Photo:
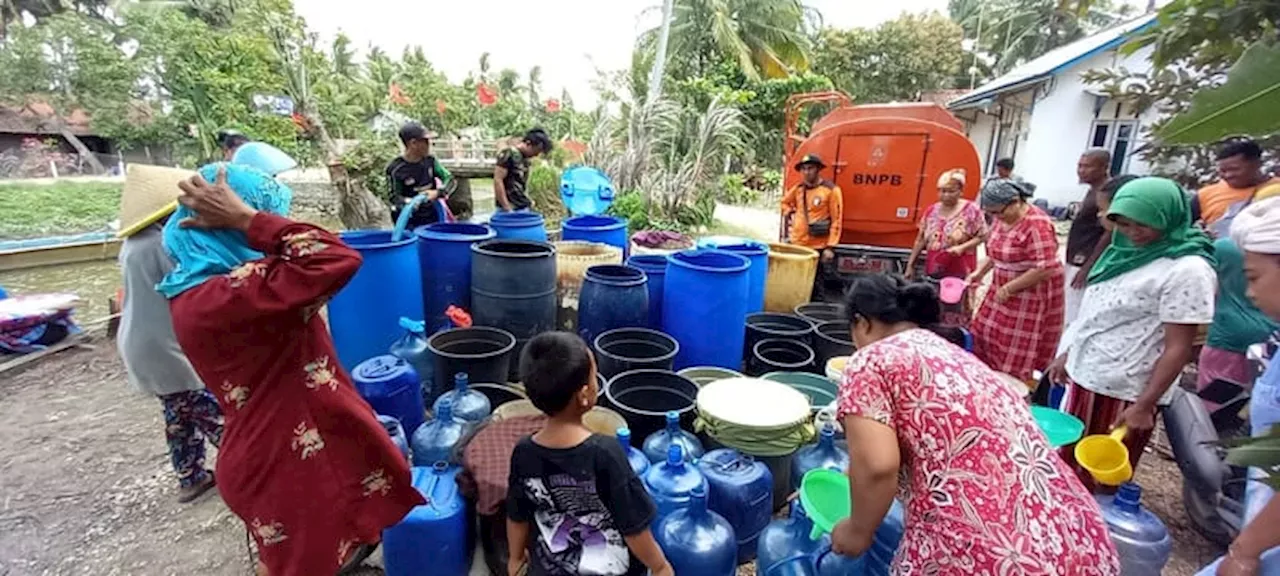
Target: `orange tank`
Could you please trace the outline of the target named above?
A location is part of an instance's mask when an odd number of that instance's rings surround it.
[[[795,161],[807,154],[818,154],[828,166],[821,174],[841,188],[844,201],[844,218],[840,244],[910,250],[917,235],[917,222],[926,209],[938,201],[937,180],[944,171],[961,167],[968,175],[962,197],[971,200],[976,198],[981,183],[978,152],[963,132],[963,124],[940,105],[931,103],[852,105],[847,96],[836,92],[795,95],[788,100],[786,153],[785,190],[801,182],[802,177],[794,168]],[[816,122],[808,137],[796,136],[795,128],[800,109],[806,104],[835,100],[837,107]]]

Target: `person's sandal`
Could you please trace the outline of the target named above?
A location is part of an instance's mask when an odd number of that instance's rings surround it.
[[[372,544],[363,544],[356,548],[350,557],[337,572],[337,576],[344,576],[353,572],[362,566],[363,562],[369,558],[377,549],[381,542]]]
[[[216,480],[212,472],[208,472],[207,477],[205,481],[195,485],[180,488],[177,500],[180,503],[189,503],[199,498],[216,486]]]

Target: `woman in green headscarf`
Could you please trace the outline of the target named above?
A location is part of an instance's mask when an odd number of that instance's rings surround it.
[[[1160,178],[1139,178],[1119,188],[1104,215],[1114,229],[1112,241],[1091,270],[1080,314],[1064,336],[1066,351],[1050,366],[1050,378],[1068,385],[1062,408],[1085,422],[1086,434],[1106,433],[1118,426],[1125,426],[1131,464],[1135,467],[1155,427],[1155,412],[1171,400],[1168,391],[1192,356],[1197,329],[1212,322],[1217,284],[1211,240],[1192,224],[1188,197],[1174,181]],[[1074,465],[1073,451],[1064,449],[1062,456]],[[1087,486],[1093,482],[1077,469]]]

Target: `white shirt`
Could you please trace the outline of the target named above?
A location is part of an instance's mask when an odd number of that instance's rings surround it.
[[[1208,325],[1212,323],[1217,281],[1216,274],[1207,260],[1198,256],[1185,256],[1176,259],[1162,258],[1137,269],[1088,287],[1085,292],[1079,315],[1063,336],[1068,354],[1067,373],[1075,383],[1093,392],[1125,401],[1135,401],[1145,388],[1155,366],[1164,349],[1164,324]],[[1172,385],[1158,403],[1165,406],[1171,401]]]

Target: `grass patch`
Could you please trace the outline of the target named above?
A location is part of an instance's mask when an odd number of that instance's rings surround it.
[[[122,184],[117,182],[79,182],[62,181],[49,184],[0,184],[0,238],[11,239],[72,234],[94,231],[106,230],[109,223],[117,218]]]

